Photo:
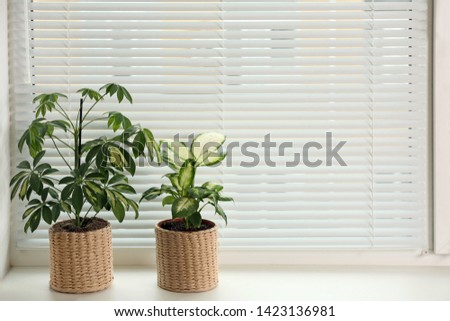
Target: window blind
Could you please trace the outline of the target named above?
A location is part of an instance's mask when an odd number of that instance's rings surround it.
[[[223,247],[366,249],[423,249],[428,247],[428,91],[427,1],[160,1],[10,1],[9,11],[13,85],[14,126],[20,134],[32,117],[32,97],[40,92],[58,91],[70,96],[65,106],[76,110],[78,97],[75,91],[82,86],[98,87],[106,82],[117,82],[128,88],[136,101],[127,107],[110,102],[98,106],[97,114],[118,109],[136,122],[151,129],[159,139],[172,138],[177,134],[185,141],[193,132],[218,131],[227,135],[229,157],[227,163],[215,168],[200,170],[198,181],[215,179],[224,183],[226,193],[235,198],[236,204],[225,204],[230,224],[220,230],[220,242]],[[141,218],[135,221],[131,214],[119,225],[108,212],[101,216],[112,221],[115,246],[153,246],[153,225],[171,214],[157,202],[146,202],[141,204]],[[148,166],[139,167],[134,181],[139,192],[161,183],[161,176],[168,169]],[[18,248],[47,247],[47,226],[43,225],[32,235],[22,234],[22,224],[18,215]],[[105,128],[98,127],[86,132],[87,139],[105,133]],[[56,166],[63,167],[55,152],[49,150]],[[330,154],[338,145],[341,163]],[[307,166],[308,161],[323,161],[319,167]]]

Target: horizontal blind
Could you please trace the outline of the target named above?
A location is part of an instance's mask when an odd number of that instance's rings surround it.
[[[250,150],[260,157],[258,166],[242,167],[254,158],[238,150],[233,154],[233,167],[225,167],[224,178],[226,187],[235,193],[239,201],[238,206],[230,208],[230,215],[236,223],[223,231],[227,244],[265,246],[339,248],[426,248],[427,178],[426,156],[427,80],[426,1],[335,1],[313,2],[281,1],[275,2],[247,1],[225,3],[224,60],[224,131],[231,140],[240,142],[242,147],[248,141],[259,142],[259,147]],[[297,152],[304,156],[303,147],[310,142],[323,149],[312,148],[308,156],[312,161],[321,160],[321,166],[309,167],[304,162],[289,165]],[[347,166],[341,166],[335,159],[330,167],[326,165],[327,133],[331,133],[328,142],[333,149],[341,141],[345,143],[339,153]],[[267,134],[275,144],[270,150],[261,148],[263,139]],[[284,157],[278,148],[285,142],[292,142],[293,148],[287,149]],[[273,164],[263,158],[271,156]]]
[[[223,1],[94,1],[11,1],[10,16],[12,25],[14,69],[18,74],[14,81],[15,124],[19,133],[32,117],[30,101],[36,93],[59,91],[69,96],[68,108],[76,109],[78,97],[74,92],[81,86],[97,87],[106,82],[117,82],[128,87],[136,102],[129,106],[110,103],[99,105],[98,114],[110,110],[121,110],[134,121],[153,130],[157,138],[169,138],[178,133],[183,140],[193,133],[219,131],[227,134],[229,146],[240,145],[230,150],[227,163],[220,167],[200,170],[198,181],[214,178],[225,183],[225,192],[236,199],[236,204],[226,204],[230,225],[220,230],[222,247],[374,248],[426,248],[428,223],[427,104],[428,43],[427,36],[427,1]],[[146,202],[141,204],[141,218],[136,221],[129,214],[123,224],[116,223],[111,214],[104,213],[102,217],[112,220],[115,246],[153,246],[153,224],[171,213],[157,202]],[[145,166],[139,168],[134,181],[139,192],[161,182],[160,177],[166,169]],[[47,247],[47,228],[44,224],[34,235],[25,236],[19,231],[18,248]],[[302,161],[303,147],[310,142],[321,144],[322,149],[310,148],[309,159],[325,161],[320,167],[308,167],[303,163],[286,165],[299,153]],[[339,153],[347,166],[341,166],[334,160],[331,166],[326,166],[327,134],[332,149],[341,141],[345,142]],[[88,139],[106,133],[105,128],[97,127],[85,133]],[[276,147],[264,148],[262,142],[269,137]],[[56,166],[64,167],[55,153],[50,150]],[[284,143],[293,144],[282,153],[278,148]],[[251,163],[257,155],[260,162]]]

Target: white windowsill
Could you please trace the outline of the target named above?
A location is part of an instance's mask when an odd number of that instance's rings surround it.
[[[269,266],[264,267],[233,267],[227,266],[220,269],[220,282],[217,288],[206,293],[184,294],[168,292],[157,287],[155,267],[115,267],[115,281],[109,289],[95,293],[80,295],[61,294],[50,290],[48,284],[48,268],[44,267],[12,268],[4,279],[0,281],[0,300],[125,300],[149,300],[153,301],[164,300],[267,300],[450,300],[450,268],[442,267],[294,267]]]

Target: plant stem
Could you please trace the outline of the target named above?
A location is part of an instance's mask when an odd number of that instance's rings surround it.
[[[68,214],[69,220],[73,220],[71,215],[69,214],[71,213],[66,212],[67,216]]]
[[[82,133],[83,125],[82,127],[83,121],[83,99],[80,99],[80,103],[79,118],[79,124],[78,149],[78,168],[80,167],[81,163],[81,151],[82,137]]]
[[[206,203],[196,212],[200,213],[206,205],[210,204],[208,203]]]
[[[67,143],[65,142],[61,139],[56,136],[52,136],[67,147],[73,151],[75,149]]]
[[[55,110],[56,110],[65,118],[68,120],[72,127],[72,129],[75,129],[75,127],[71,119],[64,109],[62,107],[57,101],[56,104],[60,109],[59,111],[56,107]]]
[[[83,121],[84,121],[90,112],[96,105],[99,101],[103,100],[103,98],[108,94],[106,93],[102,95],[100,99],[93,104],[88,110],[85,115],[84,114]]]
[[[72,169],[72,168],[68,162],[66,160],[60,151],[54,139],[53,140],[53,136],[50,136],[51,139],[59,155],[71,171]]]
[[[81,222],[81,226],[82,225],[87,217],[87,216],[92,208],[94,206],[91,206],[86,213]]]

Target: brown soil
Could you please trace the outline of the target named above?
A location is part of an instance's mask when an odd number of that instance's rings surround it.
[[[80,233],[92,231],[101,229],[109,225],[109,222],[100,218],[86,218],[81,228],[74,225],[72,220],[67,220],[54,224],[51,228],[56,232],[69,232]]]
[[[199,231],[206,230],[213,228],[215,225],[214,223],[206,220],[202,220],[202,222],[199,228],[194,228],[188,229],[187,230],[183,219],[175,219],[173,220],[167,220],[162,222],[159,226],[163,229],[172,231],[189,232]]]

